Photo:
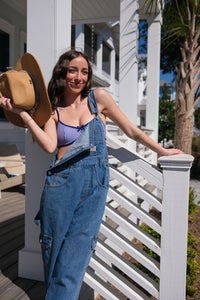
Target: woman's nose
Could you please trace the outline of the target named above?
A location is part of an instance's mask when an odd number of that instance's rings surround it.
[[[76,74],[76,78],[77,80],[81,80],[81,72],[77,72]]]

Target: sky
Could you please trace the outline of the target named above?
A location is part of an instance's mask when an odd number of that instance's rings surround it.
[[[162,70],[160,70],[160,79],[171,83],[173,82],[174,84],[173,80],[174,82],[174,74],[169,73],[165,74],[162,73]]]

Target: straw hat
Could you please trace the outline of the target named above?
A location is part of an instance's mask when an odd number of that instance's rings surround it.
[[[42,72],[38,63],[32,54],[26,52],[19,60],[14,68],[0,75],[0,94],[6,97],[11,98],[13,107],[22,108],[26,110],[40,127],[43,126],[50,117],[52,111],[51,106]],[[22,127],[26,127],[26,126],[21,118],[18,114],[5,110],[4,111],[5,115],[8,120],[15,125]]]

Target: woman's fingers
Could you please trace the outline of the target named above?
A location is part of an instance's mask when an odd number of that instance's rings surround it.
[[[12,102],[11,99],[3,96],[4,97],[0,97],[0,105],[2,108],[6,110],[11,111],[18,114],[22,111],[24,110],[19,108],[15,108],[12,106]]]

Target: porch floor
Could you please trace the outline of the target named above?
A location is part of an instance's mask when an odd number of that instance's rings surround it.
[[[25,186],[23,185],[16,187],[1,191],[0,206],[0,300],[44,300],[45,296],[45,290],[44,283],[38,281],[25,279],[18,277],[18,251],[24,247],[24,241],[25,197]],[[85,300],[94,299],[93,290],[83,283],[80,294],[79,300]]]
[[[44,299],[45,291],[44,284],[41,282],[20,278],[18,276],[18,251],[24,247],[24,223],[25,201],[25,190],[24,185],[16,188],[11,188],[7,190],[1,192],[0,207],[0,251],[0,267],[1,271],[0,276],[0,296],[1,300],[40,300]]]

